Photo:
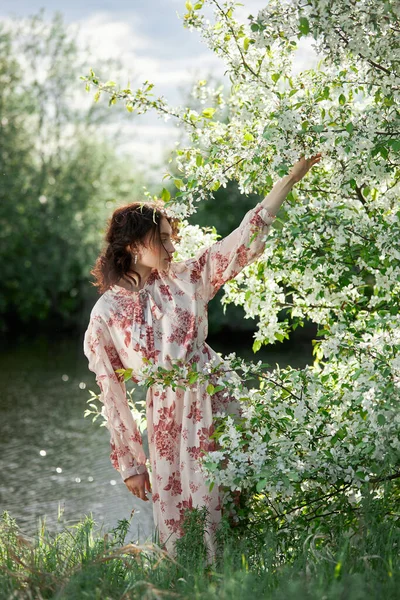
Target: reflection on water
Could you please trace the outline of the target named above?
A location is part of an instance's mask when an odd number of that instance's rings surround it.
[[[90,389],[99,392],[94,376],[87,368],[87,361],[82,350],[82,339],[49,339],[41,337],[34,340],[18,341],[0,353],[0,473],[0,511],[7,510],[26,534],[31,535],[37,532],[40,518],[45,518],[48,530],[53,533],[77,522],[86,514],[92,513],[99,529],[103,526],[104,532],[117,525],[119,519],[128,518],[134,510],[129,537],[143,541],[153,534],[152,501],[143,502],[131,494],[110,462],[109,431],[100,425],[100,418],[93,424],[90,417],[84,418]],[[268,362],[274,367],[276,362],[283,367],[289,364],[300,367],[312,363],[311,343],[291,347],[280,344],[280,354],[263,349],[254,356],[250,348],[237,350],[224,337],[209,342],[216,351],[226,354],[235,350],[238,355],[251,360]],[[137,386],[136,391],[138,399],[143,399],[145,390]],[[59,508],[62,513],[58,521]]]

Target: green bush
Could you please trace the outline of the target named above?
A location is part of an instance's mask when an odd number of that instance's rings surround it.
[[[0,263],[2,275],[0,294],[0,331],[6,332],[14,326],[48,320],[55,321],[62,327],[78,323],[80,308],[97,297],[89,282],[89,272],[99,251],[106,220],[116,205],[141,198],[141,177],[133,172],[131,161],[127,156],[119,155],[115,148],[118,134],[107,140],[99,132],[99,125],[111,120],[106,106],[97,105],[84,108],[85,91],[80,88],[81,56],[75,37],[69,33],[58,13],[50,23],[40,14],[25,22],[17,21],[7,28],[0,25],[0,174]]]

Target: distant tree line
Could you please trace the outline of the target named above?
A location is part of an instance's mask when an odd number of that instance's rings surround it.
[[[48,327],[52,331],[55,323],[59,330],[83,326],[87,311],[97,298],[97,292],[90,283],[90,270],[101,247],[106,220],[117,205],[144,198],[143,183],[158,190],[160,182],[145,181],[144,176],[132,168],[133,157],[117,152],[123,121],[118,128],[119,115],[109,109],[107,102],[88,103],[79,78],[85,71],[90,49],[85,53],[78,43],[77,36],[68,29],[60,13],[55,13],[51,20],[46,19],[43,10],[31,18],[0,24],[0,265],[2,275],[0,289],[0,334],[27,328]],[[221,236],[227,235],[237,226],[244,215],[260,199],[254,194],[242,196],[233,182],[215,192],[215,202],[199,204],[198,211],[189,221],[204,226],[214,225]],[[224,312],[219,300],[224,293],[222,289],[209,305],[209,330],[212,335],[233,324],[235,329],[251,330],[256,327],[253,319],[244,320],[242,308],[229,304]],[[100,61],[96,59],[97,68],[106,73],[122,67],[116,60]],[[113,134],[102,135],[101,127],[113,122]]]
[[[1,269],[0,304],[0,329],[3,333],[32,324],[43,322],[58,322],[61,328],[76,325],[82,308],[98,294],[89,283],[89,271],[102,244],[103,227],[115,204],[134,201],[139,197],[142,183],[140,175],[134,173],[128,157],[116,154],[117,132],[107,139],[98,133],[100,125],[116,119],[103,104],[85,106],[86,96],[80,85],[79,76],[82,72],[82,52],[75,37],[68,32],[60,14],[56,14],[50,22],[45,20],[42,13],[28,20],[0,26],[0,263]]]

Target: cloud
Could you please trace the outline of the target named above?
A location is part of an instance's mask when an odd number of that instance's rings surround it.
[[[303,71],[311,69],[316,67],[317,63],[322,57],[318,55],[313,47],[314,40],[310,38],[304,37],[297,41],[297,49],[295,52],[293,59],[293,66],[292,73],[296,75]]]
[[[179,93],[176,86],[183,85],[189,90],[195,78],[203,78],[211,72],[215,75],[223,77],[224,65],[216,56],[197,40],[191,39],[190,32],[186,32],[188,37],[189,44],[183,48],[178,44],[175,49],[173,44],[169,44],[167,56],[160,39],[155,42],[155,36],[144,35],[140,17],[131,13],[127,14],[125,20],[118,19],[109,12],[102,11],[93,14],[75,23],[79,26],[78,38],[81,45],[89,44],[95,57],[103,60],[109,58],[119,59],[123,66],[118,73],[104,73],[103,79],[112,79],[125,86],[129,83],[132,88],[138,87],[147,80],[155,84],[154,94],[159,95],[165,95],[172,103],[178,101]]]
[[[249,23],[247,19],[250,14],[254,17],[257,17],[258,12],[263,9],[268,5],[268,0],[246,0],[243,2],[244,6],[238,6],[235,10],[236,18],[240,21],[245,23]]]
[[[135,58],[138,51],[149,50],[152,46],[152,39],[140,32],[140,20],[138,16],[132,13],[129,16],[129,20],[116,19],[110,12],[102,11],[93,13],[85,18],[72,23],[79,27],[78,39],[82,46],[89,44],[97,57],[104,60],[110,58],[120,59],[124,62],[128,62]]]
[[[129,83],[133,90],[147,80],[155,84],[154,96],[163,95],[171,106],[185,102],[185,93],[189,94],[193,82],[197,79],[207,78],[211,73],[213,80],[220,79],[229,86],[229,81],[223,74],[226,68],[224,61],[216,56],[202,41],[199,32],[186,30],[173,13],[177,10],[181,16],[185,11],[185,0],[168,0],[168,8],[164,3],[160,14],[156,3],[154,9],[141,3],[132,2],[129,9],[118,10],[118,2],[111,10],[99,10],[92,12],[90,6],[82,6],[81,13],[83,17],[68,22],[75,31],[83,52],[88,44],[92,50],[84,53],[87,70],[92,67],[102,80],[112,79],[124,86]],[[120,104],[124,132],[120,150],[133,152],[135,162],[143,165],[160,162],[166,149],[171,149],[182,130],[174,128],[174,119],[164,123],[153,113],[131,118]],[[303,38],[298,44],[293,73],[310,68],[316,63],[315,53],[309,40]],[[246,24],[249,13],[254,16],[266,5],[266,0],[244,0],[245,5],[236,9],[236,18]],[[122,65],[120,70],[111,69],[109,73],[96,71],[96,58],[101,62],[111,58],[118,59]],[[77,92],[77,97],[72,103],[85,108],[93,101],[93,94],[83,95]],[[107,133],[107,124],[100,128]],[[0,18],[4,23],[11,19]],[[210,4],[206,12],[211,13]],[[120,123],[112,127],[120,127]]]
[[[222,61],[217,58],[211,51],[207,51],[202,54],[192,57],[171,59],[167,60],[144,57],[138,57],[135,64],[135,69],[137,76],[143,79],[147,79],[153,83],[168,87],[183,83],[193,83],[195,76],[201,78],[210,73],[217,74],[223,77],[224,67]]]
[[[139,168],[142,172],[154,175],[160,180],[167,170],[166,164],[166,160],[175,146],[176,141],[183,135],[183,131],[161,121],[153,123],[153,119],[148,119],[148,124],[142,124],[142,119],[133,117],[131,121],[124,124],[124,128],[122,136],[119,140],[118,148],[120,153],[129,154],[133,157],[134,168]],[[113,126],[109,125],[110,134],[114,132]],[[107,133],[107,128],[103,128],[106,135]]]

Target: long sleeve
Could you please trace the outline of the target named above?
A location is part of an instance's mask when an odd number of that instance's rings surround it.
[[[124,367],[113,342],[109,330],[100,316],[91,316],[88,328],[84,337],[84,352],[89,362],[89,369],[95,373],[97,383],[101,391],[100,398],[104,405],[102,412],[106,419],[106,425],[110,433],[111,454],[110,458],[114,468],[119,471],[123,480],[133,475],[146,472],[146,456],[143,449],[142,438],[129,406],[126,396],[126,385],[114,371]]]
[[[202,250],[193,258],[186,262],[190,270],[191,282],[199,285],[202,289],[203,298],[207,301],[211,300],[223,284],[236,276],[243,268],[256,260],[262,253],[265,247],[265,238],[269,234],[271,225],[275,217],[260,203],[247,212],[238,228],[228,235],[207,248]]]

